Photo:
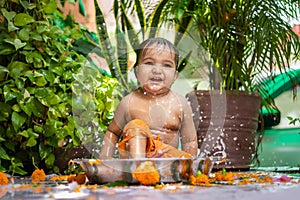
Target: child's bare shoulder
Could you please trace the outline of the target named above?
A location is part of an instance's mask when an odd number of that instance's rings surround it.
[[[187,99],[185,97],[178,93],[173,91],[171,91],[172,95],[174,95],[178,101],[178,103],[183,104],[184,105],[188,103]]]
[[[122,105],[127,106],[125,105],[129,105],[130,102],[136,98],[137,98],[136,94],[137,96],[137,91],[134,91],[128,94],[123,97],[119,104]]]

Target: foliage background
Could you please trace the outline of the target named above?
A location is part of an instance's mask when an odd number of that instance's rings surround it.
[[[118,81],[113,78],[103,75],[100,70],[89,62],[84,55],[74,50],[74,41],[83,40],[90,41],[85,29],[67,17],[65,27],[56,26],[55,22],[63,17],[59,11],[55,0],[45,0],[23,1],[15,0],[13,1],[1,1],[0,24],[0,159],[0,171],[4,171],[23,175],[34,170],[33,163],[47,171],[58,172],[54,150],[58,148],[69,148],[84,145],[90,141],[96,141],[100,144],[103,133],[111,119],[115,104],[115,95],[118,89]]]

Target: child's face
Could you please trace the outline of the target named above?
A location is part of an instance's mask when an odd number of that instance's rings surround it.
[[[139,83],[143,89],[147,92],[151,94],[157,95],[162,94],[169,91],[170,88],[174,81],[176,80],[178,73],[176,70],[175,57],[174,53],[168,49],[165,49],[155,46],[146,50],[141,56],[139,60],[138,65],[136,68],[136,76]]]

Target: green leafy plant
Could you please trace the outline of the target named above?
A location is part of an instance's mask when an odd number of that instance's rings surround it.
[[[59,148],[69,148],[85,144],[97,137],[100,145],[102,134],[111,120],[115,103],[114,96],[119,85],[118,80],[102,75],[100,70],[90,63],[85,56],[73,50],[73,42],[86,37],[84,31],[74,21],[73,26],[60,27],[55,25],[56,16],[63,17],[57,9],[56,0],[45,0],[23,1],[16,0],[1,2],[0,19],[0,144],[1,171],[15,172],[22,175],[33,169],[32,164],[32,157],[39,167],[46,168],[50,171],[58,172],[55,162],[54,149]],[[96,135],[90,134],[95,132],[99,133]]]
[[[166,6],[164,14],[164,20],[172,21],[178,25],[178,19],[183,18],[192,19],[191,29],[197,32],[199,37],[199,43],[209,54],[213,63],[210,72],[213,79],[212,89],[221,89],[236,91],[243,90],[250,93],[256,91],[263,90],[263,87],[257,87],[257,83],[268,77],[273,77],[278,71],[283,72],[289,69],[291,60],[296,59],[299,52],[299,37],[293,32],[288,20],[295,19],[299,16],[299,1],[279,1],[275,0],[266,2],[261,0],[250,1],[246,0],[227,0],[199,1],[190,0],[181,3],[170,0]],[[267,97],[263,99],[272,104],[272,100]],[[218,80],[214,74],[218,74],[220,80]],[[267,94],[267,91],[260,92]],[[185,13],[185,16],[179,13]]]

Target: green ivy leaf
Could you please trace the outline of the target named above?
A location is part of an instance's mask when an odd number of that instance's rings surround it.
[[[14,45],[14,38],[9,37],[3,40],[3,41],[12,45]]]
[[[12,11],[10,12],[9,13],[6,9],[2,8],[1,11],[3,15],[7,20],[8,21],[12,20],[16,15],[16,12]]]
[[[34,136],[31,136],[28,141],[27,140],[26,146],[31,147],[35,146],[37,143],[37,142]]]
[[[25,85],[26,78],[19,78],[15,80],[15,84],[19,90],[23,90],[23,89]]]
[[[22,175],[26,175],[28,173],[19,167],[14,167],[12,166],[13,169],[9,170],[12,171],[15,173]]]
[[[54,154],[50,154],[45,160],[45,164],[49,167],[53,166],[55,161],[55,157]]]
[[[50,1],[49,3],[45,5],[43,9],[45,13],[50,14],[55,12],[57,8],[57,3],[54,1]]]
[[[41,72],[48,82],[49,80],[50,83],[54,82],[55,78],[56,78],[54,74],[50,71],[48,70],[42,70]]]
[[[18,34],[19,38],[24,41],[28,41],[30,37],[29,35],[29,31],[27,27],[22,29],[18,32]]]
[[[20,106],[18,104],[14,104],[12,107],[12,109],[16,112],[20,112],[21,110]]]
[[[81,39],[82,37],[82,31],[77,29],[72,29],[71,32],[71,37],[74,39]]]
[[[10,87],[7,85],[5,85],[4,88],[4,96],[5,102],[7,102],[13,99],[14,99],[19,95],[15,92],[11,91]]]
[[[9,71],[10,76],[11,76],[15,79],[16,79],[22,75],[23,71],[28,70],[28,64],[23,62],[18,61],[14,61],[10,63],[9,62],[8,68],[10,72]]]
[[[4,167],[0,165],[0,171],[3,172],[7,172],[7,171]]]
[[[10,158],[4,149],[4,147],[3,149],[0,145],[0,157],[1,159],[10,160]]]
[[[21,40],[19,39],[15,39],[14,42],[15,49],[17,50],[25,46],[26,46],[27,43],[25,42],[21,42]]]
[[[43,133],[44,130],[42,126],[40,126],[34,125],[34,131],[38,133]]]
[[[41,159],[44,159],[48,157],[52,152],[51,148],[50,148],[46,146],[42,143],[40,143],[39,146],[39,152]]]
[[[41,52],[36,51],[32,51],[34,52],[31,52],[27,54],[26,55],[26,61],[29,63],[41,63],[42,60],[44,60],[43,56],[39,53]],[[35,76],[42,76],[42,74],[36,71],[35,72]]]
[[[47,83],[47,81],[43,76],[41,77],[36,78],[36,85],[40,87],[42,87],[46,85]]]
[[[43,98],[47,97],[50,93],[51,91],[47,88],[37,88],[35,92],[35,97],[38,98]]]
[[[23,131],[18,133],[18,135],[20,135],[26,138],[30,137],[29,136],[29,134],[27,130],[25,130]]]
[[[45,116],[45,115],[47,108],[43,105],[42,105],[40,101],[39,101],[35,98],[33,98],[33,99],[29,105],[29,106],[31,110],[35,117],[36,116],[42,118],[46,117]]]
[[[16,132],[18,132],[18,131],[25,122],[26,121],[26,117],[25,117],[21,115],[16,112],[13,112],[12,115],[12,121],[13,127]]]
[[[47,106],[55,105],[59,104],[61,102],[61,98],[57,95],[56,94],[52,94],[48,96],[41,101],[44,105],[49,105]]]
[[[6,134],[7,138],[11,138],[15,136],[16,134],[16,132],[15,132],[13,127],[12,124],[9,124],[7,129],[6,130]]]
[[[20,3],[26,10],[30,9],[29,10],[37,7],[36,6],[34,3],[30,3],[27,1],[19,1],[19,0],[15,3]]]
[[[20,29],[18,27],[14,26],[15,25],[11,22],[8,22],[8,32],[10,32]]]
[[[62,29],[57,26],[54,26],[50,27],[50,34],[54,35],[54,36],[58,35],[62,35],[63,33]]]
[[[55,134],[56,134],[57,130],[59,130],[63,125],[64,124],[60,121],[52,119],[50,119],[50,123],[49,121],[45,126],[45,132],[46,130],[45,135],[47,137],[49,137]]]
[[[24,26],[35,21],[33,17],[25,13],[21,13],[17,14],[14,18],[14,25],[17,26]]]
[[[24,99],[18,101],[20,108],[30,117],[32,113],[32,109],[30,105],[31,102],[33,97],[29,97],[29,98],[25,103]]]
[[[4,80],[5,74],[9,72],[9,71],[6,67],[0,66],[0,77],[0,81],[3,80]],[[1,78],[2,77],[3,75],[3,78]]]
[[[54,44],[59,51],[60,53],[64,53],[66,51],[65,47],[66,46],[62,44],[61,41],[57,41],[59,42],[54,42]]]
[[[35,32],[33,32],[32,34],[31,32],[32,39],[35,40],[39,41],[43,41],[43,40],[42,36]]]
[[[60,76],[64,73],[64,71],[62,67],[61,66],[57,66],[53,65],[54,66],[49,66],[49,70],[54,73]]]
[[[45,32],[48,32],[49,30],[49,24],[45,22],[40,22],[37,24],[36,31],[38,34],[41,34]]]
[[[15,52],[15,50],[12,46],[2,45],[4,46],[0,46],[0,55],[7,55],[11,54]]]

